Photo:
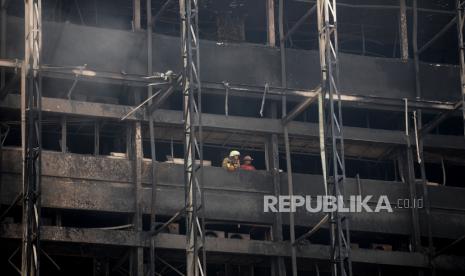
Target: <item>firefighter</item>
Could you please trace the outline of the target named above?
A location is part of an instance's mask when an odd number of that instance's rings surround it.
[[[227,171],[231,172],[235,171],[240,168],[240,152],[236,150],[232,150],[229,155],[229,156],[224,158],[222,163],[222,167],[226,169]]]
[[[243,163],[240,168],[244,170],[253,171],[257,169],[252,165],[253,158],[250,155],[246,155],[243,159]]]

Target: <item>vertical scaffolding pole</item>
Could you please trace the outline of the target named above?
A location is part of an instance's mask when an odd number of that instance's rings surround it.
[[[297,266],[296,246],[295,243],[295,224],[294,217],[293,206],[291,206],[291,212],[289,212],[290,234],[290,241],[292,245],[291,250],[291,255],[292,275],[297,276],[298,271]],[[284,126],[284,135],[286,155],[287,173],[288,191],[288,195],[292,197],[293,195],[293,188],[292,169],[289,138],[287,126]]]
[[[465,55],[464,34],[465,12],[464,8],[465,0],[456,0],[457,18],[456,23],[457,21],[458,42],[459,56],[460,74],[461,88],[462,102],[462,106],[464,122],[464,136],[465,134],[465,78]]]
[[[157,186],[156,163],[155,136],[153,117],[149,113],[149,125],[150,141],[151,157],[152,161],[151,166],[152,191],[151,202],[150,230],[155,232],[156,224],[156,192]],[[147,73],[150,77],[153,73],[153,62],[152,58],[153,54],[152,41],[152,9],[151,0],[147,0],[146,12],[147,32]],[[150,240],[150,276],[156,276],[155,263],[155,238],[153,235]],[[153,91],[151,86],[148,86],[148,97],[152,96]],[[153,105],[152,104],[152,100],[149,100],[149,106]]]
[[[269,141],[267,145],[267,152],[269,168],[272,174],[274,196],[279,197],[281,194],[281,187],[279,157],[279,143],[277,134],[271,134]],[[282,213],[276,211],[274,218],[272,228],[272,241],[283,241],[283,222]],[[283,257],[273,257],[271,261],[271,269],[272,267],[271,276],[286,276],[286,269],[284,259]],[[277,118],[277,103],[272,101],[270,111],[271,118]]]
[[[408,100],[404,98],[405,104],[404,110],[405,116],[405,128],[406,150],[406,157],[399,151],[399,171],[404,182],[409,185],[409,192],[410,202],[414,202],[417,197],[415,178],[414,166],[413,155],[411,147],[410,129],[409,122],[409,117]],[[411,239],[412,251],[417,251],[421,248],[419,219],[418,208],[411,208],[411,216],[412,228]],[[402,168],[407,168],[407,171],[406,171]]]
[[[199,56],[198,15],[198,0],[179,0],[181,24],[181,44],[183,63],[183,81],[182,85],[184,98],[183,107],[184,133],[184,160],[185,200],[186,222],[186,276],[201,276],[206,275],[206,256],[204,244],[205,240],[204,206],[205,202],[204,198],[202,177],[203,157],[202,124],[201,114],[202,112],[202,103]],[[200,162],[195,162],[198,156]]]
[[[403,166],[401,167],[406,167],[407,169],[406,181],[408,181],[409,189],[409,198],[412,203],[417,197],[416,185],[415,180],[414,164],[413,155],[411,147],[410,137],[409,134],[406,134],[406,160],[402,160]],[[412,251],[421,251],[421,237],[419,219],[418,208],[411,208],[412,228]]]
[[[281,62],[281,85],[284,89],[287,87],[286,58],[285,46],[284,23],[284,0],[279,0],[279,11],[278,15],[279,23],[280,52]],[[293,195],[293,190],[292,167],[290,149],[288,129],[287,124],[284,124],[283,128],[284,132],[284,137],[286,156],[287,177],[288,187],[288,195],[292,197]],[[296,247],[294,246],[295,240],[295,229],[294,214],[292,211],[289,213],[290,237],[290,241],[293,246],[291,248],[291,259],[292,275],[297,276],[297,266]],[[287,114],[287,98],[285,94],[283,94],[282,99],[282,117],[284,118]],[[291,205],[291,210],[293,208]]]
[[[434,270],[432,266],[433,246],[432,231],[430,213],[430,205],[429,198],[426,175],[423,153],[423,136],[419,135],[418,129],[422,128],[422,112],[420,108],[414,112],[414,121],[417,149],[417,161],[420,168],[421,182],[423,190],[423,197],[425,209],[425,216],[427,228],[428,242],[428,254],[430,267],[434,275]],[[419,65],[420,59],[418,47],[418,0],[413,0],[413,33],[412,42],[414,58],[415,72],[415,77],[416,99],[421,101],[422,92],[420,80],[420,69]]]
[[[330,158],[328,165],[328,173],[330,177],[326,178],[332,183],[331,194],[342,201],[344,195],[345,173],[344,142],[343,134],[341,102],[340,95],[338,89],[338,49],[337,26],[336,0],[317,0],[318,17],[319,39],[320,60],[322,79],[322,88],[323,100],[327,100],[324,109],[326,121],[326,125],[327,148]],[[342,215],[337,210],[331,213],[330,220],[330,252],[331,270],[333,276],[345,275],[352,275],[352,268],[350,254],[350,235],[348,218]],[[340,203],[344,204],[344,200]]]
[[[40,272],[40,229],[41,199],[40,195],[41,183],[41,88],[40,66],[41,46],[42,41],[41,32],[41,0],[25,0],[25,41],[24,76],[22,82],[23,86],[22,95],[22,131],[23,157],[24,161],[23,168],[23,193],[24,197],[23,206],[23,220],[22,257],[21,276],[38,276]]]
[[[414,59],[415,80],[415,84],[416,98],[419,99],[421,98],[421,86],[419,76],[419,70],[420,72],[419,63],[418,38],[418,13],[417,0],[413,0],[413,23],[412,30],[413,28],[412,40],[412,44]]]
[[[5,59],[6,57],[6,42],[7,22],[7,6],[8,2],[5,0],[1,0],[0,3],[0,58]],[[0,89],[3,89],[5,85],[5,77],[6,77],[4,68],[0,68]]]

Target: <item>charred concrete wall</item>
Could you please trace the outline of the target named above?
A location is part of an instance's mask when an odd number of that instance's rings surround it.
[[[42,207],[74,210],[125,213],[134,213],[134,187],[133,162],[125,158],[97,157],[86,155],[43,152]],[[263,196],[273,194],[272,177],[271,173],[263,171],[229,173],[221,168],[207,167],[204,170],[206,205],[206,218],[214,220],[222,220],[257,223],[272,223],[274,214],[269,212],[263,213]],[[434,237],[453,238],[461,235],[465,226],[465,210],[463,199],[465,192],[462,188],[446,187],[429,187],[430,200],[432,211],[431,220]],[[157,171],[158,193],[163,194],[157,201],[157,214],[170,216],[180,209],[184,203],[183,166],[165,163],[157,163]],[[352,230],[357,231],[390,234],[408,235],[410,231],[410,209],[394,207],[394,213],[351,213]],[[19,149],[5,149],[2,170],[1,194],[0,203],[9,204],[21,190],[21,166]],[[361,179],[364,195],[372,194],[374,199],[369,203],[374,207],[380,195],[386,195],[392,204],[396,204],[397,200],[409,198],[408,187],[405,183]],[[322,176],[315,175],[293,174],[296,195],[324,195]],[[142,169],[143,195],[142,204],[144,213],[150,213],[151,178],[150,173],[151,163],[145,160]],[[309,213],[301,208],[296,214],[296,224],[301,226],[314,225],[321,219],[322,213]],[[356,179],[348,179],[345,191],[347,195],[358,195]],[[287,174],[281,174],[281,189],[285,196],[287,188]],[[426,233],[426,224],[422,223],[422,233]],[[289,217],[284,214],[283,218],[286,224]],[[427,221],[423,218],[424,213],[420,212],[423,222]]]
[[[124,72],[130,74],[146,74],[146,36],[144,32],[132,32],[110,29],[106,29],[63,23],[44,22],[43,33],[43,63],[61,66],[81,66],[85,64],[91,69],[112,72]],[[203,81],[218,82],[226,81],[231,83],[263,86],[266,82],[273,86],[280,86],[280,55],[278,49],[261,45],[247,43],[235,44],[218,43],[213,41],[201,41],[201,77]],[[414,77],[413,62],[405,62],[395,59],[377,58],[345,54],[340,54],[340,76],[341,90],[348,94],[380,96],[394,98],[414,98]],[[422,63],[420,72],[424,100],[454,101],[460,99],[459,80],[459,71],[457,66]],[[319,58],[317,51],[310,51],[287,49],[287,62],[288,84],[289,88],[312,89],[320,83]],[[181,71],[180,38],[155,34],[153,40],[153,71],[163,72],[170,70]],[[21,18],[10,17],[8,21],[7,54],[8,58],[21,58],[23,54],[23,22]]]

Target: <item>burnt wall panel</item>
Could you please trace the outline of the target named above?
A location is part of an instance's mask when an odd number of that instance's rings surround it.
[[[48,208],[94,211],[119,212],[123,213],[134,212],[135,201],[133,196],[134,192],[133,185],[116,184],[111,182],[70,179],[46,176],[42,176],[42,206]],[[0,201],[4,204],[11,204],[16,197],[22,190],[20,174],[9,174],[3,173],[2,178]]]
[[[459,67],[455,66],[435,64],[421,64],[420,69],[422,96],[427,99],[445,101],[457,101],[461,99],[460,86],[460,80]]]
[[[43,151],[42,158],[42,175],[57,177],[71,177],[77,179],[94,180],[118,182],[129,182],[133,180],[132,171],[132,166],[129,160],[121,158],[105,157],[96,157],[91,155],[77,154],[63,154],[58,152],[48,151]],[[21,151],[12,149],[4,149],[3,154],[3,162],[2,171],[7,172],[21,173],[22,164],[20,155]]]
[[[226,81],[232,83],[236,83],[263,86],[267,83],[272,86],[280,86],[280,65],[279,52],[272,48],[261,46],[248,44],[242,45],[233,44],[229,45],[221,44],[217,44],[210,42],[204,42],[201,46],[201,65],[202,79],[213,82],[219,82]]]
[[[137,74],[146,74],[146,37],[144,32],[133,32],[82,26],[65,23],[44,22],[44,44],[43,63],[64,66],[80,66],[87,64],[88,68],[103,71]],[[204,81],[215,82],[227,81],[231,83],[261,86],[267,83],[273,86],[280,86],[280,54],[278,49],[260,45],[246,43],[240,44],[230,44],[201,41],[201,77]],[[411,61],[405,63],[396,59],[378,58],[346,54],[340,54],[340,90],[348,94],[379,96],[401,99],[407,97],[412,99],[415,95],[413,66]],[[460,97],[459,86],[459,75],[457,66],[430,64],[423,63],[421,67],[421,79],[424,99],[432,100],[455,101]],[[320,83],[319,55],[317,51],[286,49],[288,87],[302,89],[312,89]],[[153,53],[154,71],[163,72],[170,70],[181,72],[180,38],[156,34],[153,41],[154,49]],[[7,53],[8,58],[21,58],[23,54],[23,24],[20,18],[10,17],[8,22]]]
[[[414,97],[414,81],[413,66],[409,63],[403,63],[397,60],[392,59],[374,58],[370,58],[354,55],[340,55],[340,81],[341,91],[352,94],[361,94],[375,96],[382,96],[394,98]]]
[[[128,213],[134,212],[134,184],[131,177],[132,165],[127,159],[118,159],[70,154],[44,152],[43,160],[54,160],[55,164],[66,163],[72,164],[74,159],[76,167],[92,166],[99,167],[95,170],[69,170],[59,171],[51,162],[44,162],[43,192],[42,202],[44,207],[94,211],[102,211]],[[263,196],[273,194],[273,187],[271,175],[264,171],[251,172],[241,171],[231,174],[221,168],[205,167],[206,217],[211,220],[222,220],[272,224],[274,213],[263,213]],[[456,238],[461,235],[465,226],[465,208],[463,204],[465,189],[449,187],[430,187],[433,234],[438,237]],[[157,214],[170,216],[182,208],[184,201],[183,166],[164,163],[158,163],[158,191]],[[394,209],[394,213],[360,213],[351,215],[353,230],[379,233],[406,234],[410,233],[410,209]],[[7,149],[3,152],[8,159],[3,159],[1,190],[1,203],[10,204],[21,189],[20,164],[20,150],[16,149]],[[402,183],[361,179],[362,195],[374,195],[370,205],[374,206],[379,195],[386,195],[394,205],[398,198],[408,198],[408,186]],[[321,176],[314,175],[294,174],[295,195],[309,195],[314,196],[324,194]],[[151,200],[150,175],[149,162],[145,161],[143,175],[144,185],[142,205],[145,213],[150,213]],[[300,208],[296,215],[296,225],[312,227],[322,218],[322,213],[312,214]],[[359,194],[355,179],[348,179],[346,187],[347,194]],[[281,175],[282,194],[287,194],[286,174]],[[426,229],[424,216],[421,220],[423,229]],[[284,221],[288,222],[289,215],[283,214]],[[114,172],[114,168],[118,168],[119,173]],[[423,217],[424,211],[420,209],[420,213]]]

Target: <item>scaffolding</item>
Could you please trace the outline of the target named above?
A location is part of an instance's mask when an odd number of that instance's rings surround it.
[[[40,245],[41,185],[41,96],[40,60],[42,43],[41,30],[41,0],[25,0],[25,52],[22,81],[21,106],[21,126],[22,134],[23,178],[23,220],[22,255],[21,276],[36,276],[40,275],[40,256],[41,252]]]
[[[462,100],[462,107],[464,123],[464,135],[465,133],[465,104],[464,106],[465,100],[465,51],[464,38],[463,31],[464,33],[465,15],[465,11],[464,9],[465,1],[461,0],[456,0],[457,19],[456,21],[457,25],[458,43],[459,54],[460,76],[460,84]]]
[[[319,106],[324,108],[319,111],[324,113],[324,121],[325,129],[324,138],[326,150],[322,150],[322,163],[327,163],[327,170],[324,170],[325,186],[333,185],[326,189],[343,204],[344,190],[344,185],[346,180],[345,171],[343,124],[342,117],[341,96],[338,90],[338,77],[339,79],[338,57],[337,17],[335,0],[319,0],[317,3],[317,13],[319,36],[320,63],[322,76],[322,100],[327,102],[323,105]],[[338,276],[352,275],[352,267],[350,255],[350,234],[348,217],[341,214],[336,210],[330,214],[329,218],[330,228],[330,257],[332,276]],[[324,158],[327,152],[329,156],[329,159]]]
[[[200,75],[198,21],[198,0],[180,0],[182,59],[183,57],[182,91],[184,99],[183,111],[184,141],[185,206],[160,228],[155,229],[155,195],[156,189],[155,148],[152,110],[157,107],[152,106],[152,90],[150,85],[148,90],[151,108],[149,116],[152,162],[152,193],[151,233],[154,237],[169,224],[184,214],[186,215],[186,249],[187,275],[206,275],[205,227],[204,214],[205,204],[203,184],[202,97]],[[287,125],[295,116],[319,97],[321,117],[320,127],[325,129],[321,134],[322,162],[325,191],[338,198],[344,197],[345,170],[343,129],[341,105],[342,101],[338,88],[338,52],[336,6],[336,0],[321,0],[304,15],[306,19],[316,8],[318,16],[319,43],[322,78],[322,84],[317,93],[305,100],[294,110],[288,113],[286,109],[286,92],[285,42],[289,34],[284,35],[283,26],[283,0],[279,0],[279,7],[281,59],[283,92],[275,93],[282,96],[282,110],[288,174],[289,196],[293,193],[289,138]],[[23,133],[22,139],[23,161],[23,234],[22,275],[39,275],[40,261],[40,212],[41,156],[41,72],[40,60],[41,46],[41,0],[25,0],[25,55],[22,78],[21,125]],[[330,256],[332,275],[352,275],[352,268],[350,256],[350,235],[348,218],[335,211],[325,217],[310,231],[297,239],[295,237],[293,212],[290,213],[290,233],[292,248],[292,274],[297,276],[296,245],[301,240],[309,237],[325,223],[329,220],[330,236]],[[457,104],[452,111],[465,106],[465,89],[463,27],[465,18],[463,5],[465,1],[457,0],[457,20],[460,58],[462,102]],[[417,123],[421,133],[433,129],[430,125],[426,128],[421,127],[421,111],[418,118],[414,118],[416,135],[420,135],[417,141],[418,162],[421,169],[423,188],[426,188],[426,181],[423,155],[422,134],[418,134]],[[148,77],[152,75],[152,21],[150,1],[147,2]],[[155,256],[155,243],[152,237],[150,257],[151,273],[155,275],[155,258],[162,260]],[[411,185],[416,186],[413,165],[409,174]],[[409,144],[408,152],[412,154],[409,137],[407,137]],[[413,154],[409,158],[409,165],[413,163]],[[140,138],[140,123],[137,132]],[[421,242],[417,240],[417,245],[421,246]],[[169,90],[174,90],[173,83]],[[420,233],[416,233],[419,240]],[[419,96],[416,101],[421,101]]]
[[[201,118],[202,108],[202,97],[201,92],[199,46],[198,25],[198,0],[179,0],[181,24],[181,40],[183,68],[182,92],[184,97],[183,106],[184,136],[184,161],[185,201],[186,223],[186,268],[188,276],[206,275],[205,229],[204,212],[205,204],[203,189],[203,169],[203,157],[202,124]]]
[[[328,195],[328,183],[332,184],[330,194],[343,202],[345,177],[344,139],[343,134],[341,96],[338,90],[338,51],[336,5],[336,0],[319,0],[290,30],[288,34],[284,35],[283,18],[283,1],[279,0],[279,25],[281,60],[281,79],[283,88],[287,87],[286,75],[285,42],[288,36],[310,15],[316,10],[318,22],[321,75],[322,79],[321,86],[316,89],[317,93],[303,101],[287,115],[286,96],[282,97],[282,107],[284,138],[286,150],[288,194],[293,195],[292,167],[291,162],[289,137],[287,124],[301,112],[318,98],[319,105],[320,148],[321,160],[325,190],[325,194]],[[330,233],[330,258],[332,275],[336,276],[341,275],[352,275],[352,267],[350,255],[350,234],[348,217],[341,215],[337,210],[325,216],[309,231],[296,239],[295,235],[294,214],[290,211],[290,234],[292,275],[297,276],[296,246],[303,240],[308,238],[321,228],[323,224],[329,221]],[[325,158],[328,153],[330,159]]]
[[[427,251],[429,263],[429,267],[434,275],[434,267],[432,261],[432,257],[434,254],[431,221],[429,196],[428,192],[426,172],[424,160],[423,145],[423,136],[421,136],[419,130],[423,129],[422,110],[419,109],[413,112],[414,126],[417,158],[417,162],[420,168],[420,172],[422,188],[422,195],[424,200],[425,214],[424,218],[426,223],[428,243],[428,249]],[[414,58],[415,80],[415,90],[417,99],[421,99],[422,95],[422,91],[420,79],[420,55],[418,47],[418,0],[413,0],[413,27],[412,42]],[[421,240],[421,230],[420,233],[420,237],[418,237],[416,243],[418,243],[417,249],[422,249]],[[416,190],[416,179],[413,184],[412,190]],[[409,169],[414,172],[413,163],[408,165],[413,167]]]

